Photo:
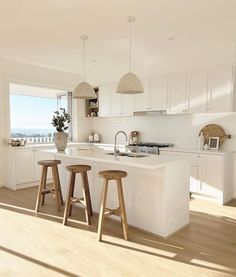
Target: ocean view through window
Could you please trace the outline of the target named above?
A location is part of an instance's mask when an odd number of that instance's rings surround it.
[[[68,92],[51,89],[28,86],[16,84],[10,84],[10,117],[11,131],[10,135],[11,139],[23,139],[30,143],[49,143],[54,141],[54,136],[55,130],[51,124],[52,120],[53,113],[57,110],[61,108],[65,108],[67,112],[71,113],[71,103],[68,102],[72,100]],[[72,132],[70,125],[69,136]]]

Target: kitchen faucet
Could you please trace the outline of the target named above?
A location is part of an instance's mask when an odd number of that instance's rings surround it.
[[[119,151],[116,146],[117,142],[117,138],[118,134],[122,133],[122,135],[123,133],[126,138],[126,143],[128,139],[127,136],[127,134],[123,131],[118,131],[115,136],[114,149],[114,156],[117,156],[119,153]]]

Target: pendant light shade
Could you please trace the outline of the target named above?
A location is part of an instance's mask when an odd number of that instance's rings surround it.
[[[82,82],[77,85],[78,86],[74,89],[73,94],[73,98],[82,99],[92,99],[97,98],[97,97],[95,93],[94,89],[89,83],[85,82]]]
[[[94,89],[89,83],[85,81],[85,42],[88,38],[88,36],[82,34],[81,39],[83,41],[84,55],[84,81],[78,84],[74,90],[72,96],[73,94],[73,98],[80,99],[93,99],[97,98],[97,96]]]
[[[140,80],[134,73],[130,72],[126,74],[120,79],[120,80],[117,87],[117,93],[124,94],[137,94],[145,92],[142,84]]]
[[[144,89],[141,80],[135,74],[131,72],[131,68],[132,62],[131,64],[132,53],[131,28],[131,24],[137,19],[133,16],[131,16],[127,17],[127,19],[130,24],[130,72],[124,75],[120,80],[118,84],[116,92],[120,94],[139,94],[144,92]]]

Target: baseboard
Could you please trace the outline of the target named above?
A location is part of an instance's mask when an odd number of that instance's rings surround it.
[[[34,182],[32,183],[20,184],[16,185],[16,190],[28,188],[38,186],[39,184],[37,181],[36,183]]]

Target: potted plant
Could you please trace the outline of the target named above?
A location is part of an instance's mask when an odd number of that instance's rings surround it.
[[[69,127],[69,123],[71,122],[71,118],[69,114],[62,108],[60,108],[60,111],[55,111],[52,120],[52,124],[56,129],[57,133],[56,131],[54,135],[55,137],[55,145],[58,151],[63,151],[66,149],[68,140],[68,133],[65,131],[67,131]]]

